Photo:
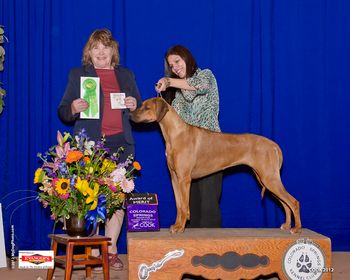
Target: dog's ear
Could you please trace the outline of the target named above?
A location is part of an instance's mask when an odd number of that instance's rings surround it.
[[[159,122],[163,119],[165,115],[169,110],[168,106],[169,106],[164,99],[160,98],[156,98],[156,104],[157,118],[157,122]]]

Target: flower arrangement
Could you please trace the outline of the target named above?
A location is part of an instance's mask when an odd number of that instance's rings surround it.
[[[35,171],[34,179],[34,183],[39,185],[39,200],[45,208],[49,206],[51,211],[51,218],[55,220],[62,218],[69,219],[71,215],[76,215],[80,218],[84,218],[95,226],[99,222],[104,221],[107,217],[111,217],[116,210],[122,207],[125,197],[125,193],[129,193],[133,191],[134,187],[134,171],[141,169],[140,164],[132,159],[131,155],[125,162],[119,162],[119,156],[123,149],[119,148],[117,153],[109,155],[108,150],[104,146],[104,138],[96,142],[90,141],[83,128],[75,137],[68,133],[64,133],[64,137],[58,130],[57,135],[57,140],[58,144],[52,147],[43,155],[38,153],[38,156],[43,162],[42,166]]]

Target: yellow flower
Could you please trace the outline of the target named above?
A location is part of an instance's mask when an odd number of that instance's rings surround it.
[[[77,179],[77,184],[76,182],[75,188],[79,190],[85,197],[87,194],[86,190],[89,188],[89,184],[87,180],[81,180],[81,179],[79,176]]]
[[[97,207],[98,199],[99,186],[96,182],[94,185],[94,189],[91,189],[89,186],[86,190],[88,196],[86,200],[87,205],[88,204],[92,202],[94,202],[93,203],[90,208],[90,210],[94,210]]]
[[[43,182],[44,176],[45,174],[43,170],[41,169],[43,168],[38,168],[35,172],[34,181],[35,185],[36,183],[40,183]]]
[[[94,172],[94,168],[91,166],[86,166],[85,169],[88,174],[93,174]]]
[[[102,163],[101,172],[102,173],[108,172],[112,172],[117,166],[116,163],[110,160],[106,159],[104,159]]]
[[[70,188],[69,185],[70,187],[70,180],[68,179],[64,179],[60,178],[56,183],[56,190],[58,194],[63,195],[67,193]]]

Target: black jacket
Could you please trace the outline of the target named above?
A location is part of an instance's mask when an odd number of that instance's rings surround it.
[[[84,127],[90,139],[96,141],[101,139],[101,125],[103,113],[103,107],[104,101],[102,88],[100,84],[100,119],[80,119],[80,113],[73,115],[72,116],[71,107],[73,100],[80,98],[80,77],[97,77],[97,74],[93,65],[87,65],[82,67],[73,69],[70,71],[68,84],[65,91],[63,98],[62,98],[58,108],[58,114],[61,120],[66,123],[74,123],[74,135],[78,133]],[[126,96],[132,96],[136,98],[137,102],[137,107],[141,106],[142,102],[133,72],[120,66],[115,66],[115,74],[120,86],[121,92],[125,92]],[[134,140],[132,136],[131,125],[129,119],[129,109],[122,109],[122,120],[124,133],[124,137],[127,143],[134,144]]]

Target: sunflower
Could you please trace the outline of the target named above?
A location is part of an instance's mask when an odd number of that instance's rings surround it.
[[[38,183],[42,183],[44,178],[45,173],[42,168],[38,168],[35,172],[34,180],[34,184]]]
[[[83,154],[81,151],[69,151],[68,153],[65,161],[68,163],[71,163],[79,161],[84,155]]]
[[[55,189],[59,195],[65,195],[67,193],[70,188],[69,185],[70,187],[70,180],[68,179],[63,179],[61,178],[57,180],[56,185],[56,189]]]

